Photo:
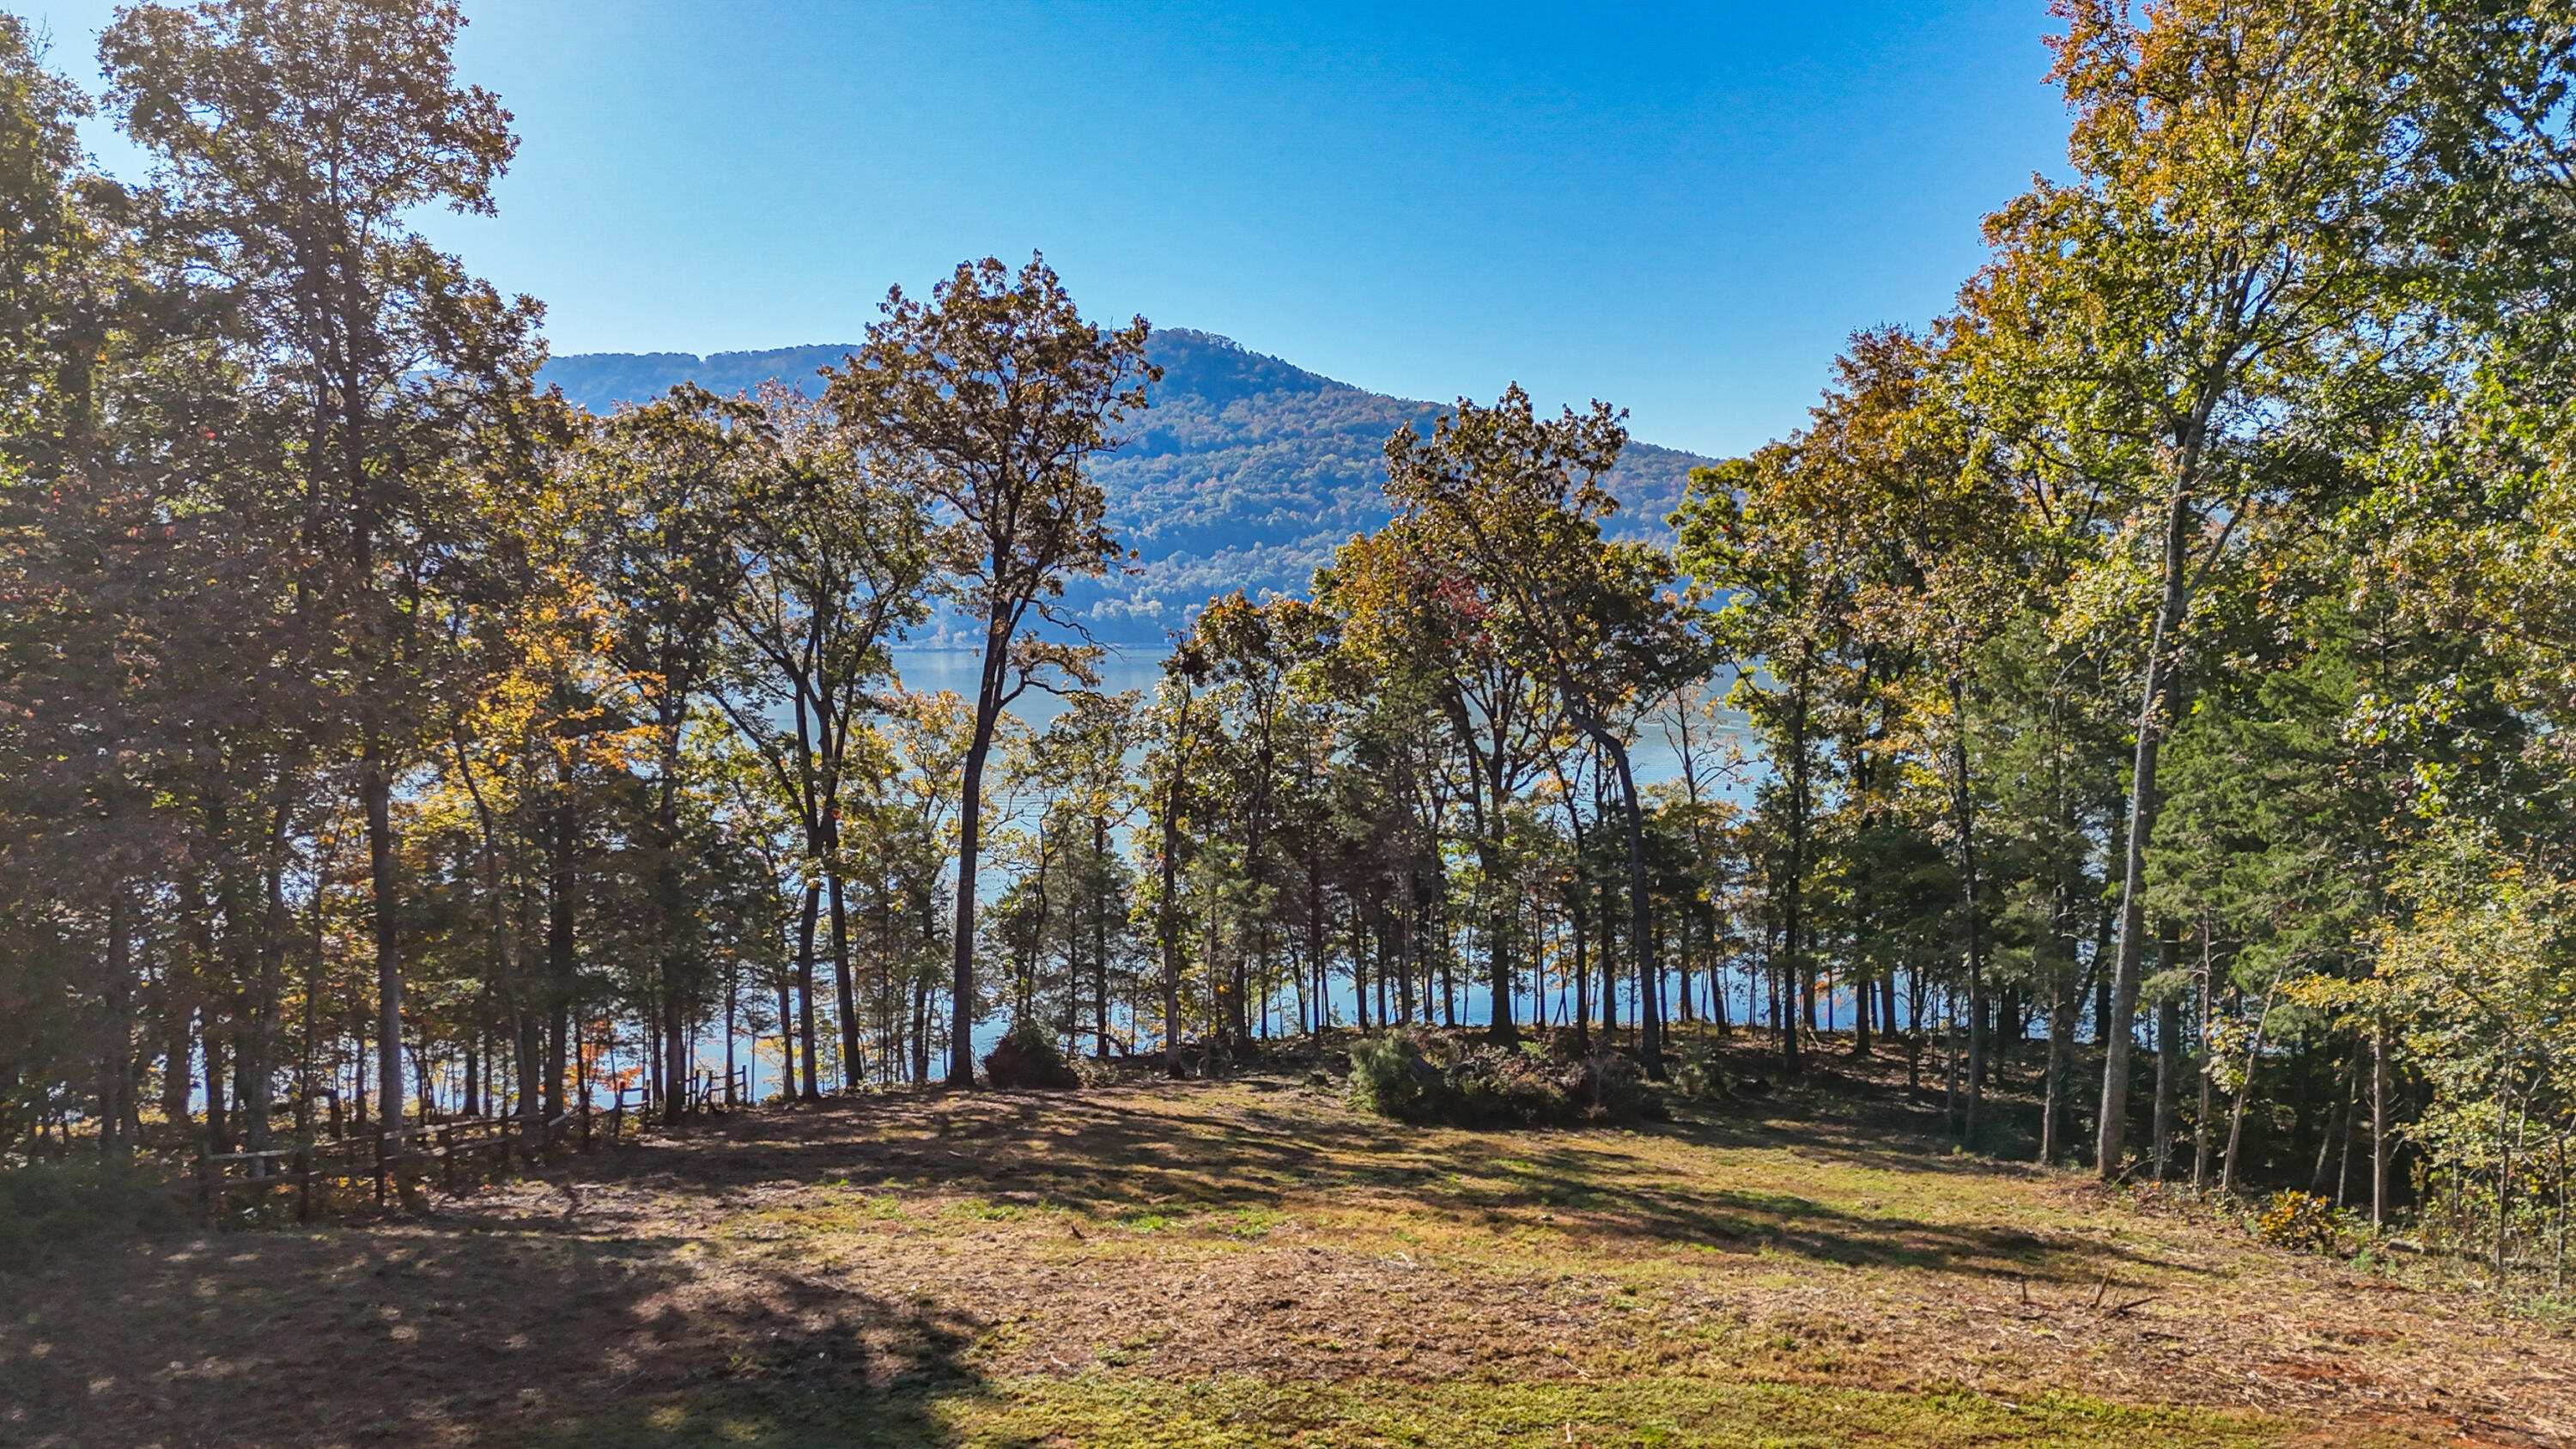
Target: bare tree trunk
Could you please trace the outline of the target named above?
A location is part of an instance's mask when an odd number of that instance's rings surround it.
[[[781,1100],[792,1102],[798,1098],[798,1081],[794,1019],[789,991],[783,980],[776,989],[782,1063]]]
[[[1003,685],[1010,642],[1010,619],[997,607],[988,618],[973,735],[963,761],[951,989],[953,1003],[947,1085],[961,1090],[974,1088],[972,1033],[978,1010],[973,970],[983,778],[999,714],[1004,706]]]
[[[2042,1163],[2054,1162],[2065,1147],[2076,1006],[2073,961],[2061,962],[2052,973],[2048,1050],[2039,1156]]]
[[[1613,734],[1597,721],[1585,720],[1581,722],[1610,756],[1619,785],[1623,812],[1630,902],[1630,937],[1640,1001],[1640,1065],[1649,1079],[1664,1080],[1658,963],[1654,960],[1651,900],[1648,895],[1643,842],[1643,813],[1626,751]]]
[[[1974,831],[1975,811],[1967,747],[1964,688],[1955,671],[1949,685],[1953,714],[1952,744],[1956,825],[1959,835],[1961,906],[1969,992],[1968,1077],[1962,1141],[1972,1146],[1977,1140],[1981,1123],[1987,1051],[1987,1008]]]
[[[841,1079],[843,1089],[854,1091],[859,1085],[860,1060],[859,1031],[849,951],[844,885],[836,858],[829,880],[831,940],[835,976],[836,1002],[839,1014],[838,1033],[842,1050]],[[838,845],[836,825],[834,845]]]
[[[2228,1140],[2219,1188],[2222,1195],[2233,1194],[2240,1174],[2239,1154],[2244,1117],[2261,1051],[2264,1046],[2273,991],[2269,989],[2258,1011],[2257,1021],[2247,1053],[2245,1068],[2234,1096]]]
[[[2157,1004],[2157,1063],[2153,1136],[2153,1177],[2156,1182],[2165,1182],[2171,1173],[2173,1136],[2179,1104],[2178,1097],[2181,1070],[2189,1060],[2182,1048],[2182,1016],[2179,1003],[2169,995]]]
[[[814,945],[820,907],[821,883],[808,880],[800,915],[797,969],[798,993],[798,1034],[803,1067],[801,1101],[819,1101],[818,1041],[814,1005],[816,983]]]
[[[2384,1227],[2389,1200],[2389,1171],[2390,1163],[2387,1104],[2388,1076],[2386,1028],[2384,1022],[2377,1025],[2372,1044],[2372,1223],[2375,1230]]]
[[[2310,1193],[2323,1197],[2330,1168],[2336,1163],[2338,1150],[2348,1137],[2350,1125],[2357,1108],[2362,1056],[2357,1050],[2345,1065],[2341,1092],[2330,1113],[2326,1130],[2321,1134],[2319,1148],[2311,1175]]]
[[[1110,1028],[1110,987],[1106,945],[1107,909],[1111,882],[1105,818],[1094,816],[1093,866],[1098,873],[1093,905],[1094,1027],[1096,1056],[1105,1062],[1111,1055]]]
[[[2104,1070],[2097,1148],[2097,1171],[2106,1182],[2120,1175],[2125,1154],[2132,1028],[2143,954],[2145,857],[2158,809],[2157,778],[2159,751],[2179,672],[2171,658],[2187,604],[2187,530],[2191,515],[2188,490],[2177,482],[2168,505],[2163,566],[2163,589],[2142,680],[2125,844],[2118,942],[2108,1018],[2103,1024]]]
[[[245,1137],[250,1151],[267,1151],[271,1145],[277,1028],[283,1001],[283,964],[287,947],[289,919],[284,897],[283,876],[290,815],[282,787],[264,843],[262,936],[247,1015],[243,1064]],[[265,1176],[266,1162],[254,1159],[253,1176]]]
[[[2152,1143],[2153,1180],[2165,1181],[2170,1171],[2172,1137],[2179,1084],[2178,1044],[2181,1033],[2181,1016],[2178,1002],[2169,990],[2158,1002],[2156,1045],[2157,1052]],[[2159,971],[2172,972],[2179,963],[2180,934],[2178,925],[2169,921],[2159,930]]]
[[[104,948],[106,1020],[98,1057],[96,1091],[99,1115],[99,1151],[103,1161],[116,1168],[130,1163],[135,1144],[124,1128],[129,1119],[128,1100],[132,1092],[131,933],[127,883],[121,879],[110,881]]]
[[[1162,967],[1162,999],[1165,1070],[1168,1076],[1178,1078],[1184,1074],[1180,1026],[1181,944],[1177,897],[1180,799],[1184,784],[1190,739],[1190,703],[1185,683],[1161,812],[1160,848],[1158,860],[1160,895],[1157,913],[1157,931]]]
[[[572,783],[568,765],[558,783],[559,795],[552,812],[548,890],[547,999],[549,1018],[543,1090],[543,1115],[550,1121],[567,1111],[566,1083],[579,1064],[573,1014],[576,977],[576,914],[578,823],[574,811]]]
[[[377,994],[378,1118],[386,1131],[400,1124],[404,1089],[400,1060],[402,989],[395,843],[390,811],[391,780],[379,732],[370,724],[363,751],[360,775],[369,855]]]

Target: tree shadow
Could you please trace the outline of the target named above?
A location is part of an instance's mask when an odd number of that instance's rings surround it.
[[[583,1445],[937,1445],[953,1442],[942,1407],[986,1392],[971,1350],[988,1325],[923,1298],[863,1289],[852,1280],[706,1257],[695,1242],[674,1238],[419,1227],[153,1237],[51,1256],[0,1283],[0,1435],[12,1445],[169,1444],[517,1443]]]
[[[1904,1178],[2035,1178],[2037,1167],[1949,1153],[1938,1114],[1871,1099],[1867,1084],[1825,1078],[1762,1102],[1686,1106],[1673,1120],[1610,1131],[1475,1132],[1392,1123],[1296,1093],[1213,1096],[1198,1088],[1139,1083],[1074,1093],[890,1094],[741,1119],[633,1147],[587,1171],[679,1195],[721,1195],[757,1184],[819,1184],[956,1194],[1026,1208],[1058,1208],[1105,1220],[1150,1210],[1273,1209],[1292,1195],[1363,1193],[1396,1197],[1420,1214],[1543,1221],[1572,1236],[1750,1253],[1773,1252],[1839,1264],[2082,1282],[2122,1270],[2204,1271],[2130,1246],[2008,1227],[1939,1222],[1902,1210]],[[1625,1145],[1632,1134],[1699,1149],[1772,1149],[1897,1178],[1895,1211],[1863,1213],[1801,1195],[1754,1192],[1687,1177]],[[1840,1097],[1845,1111],[1817,1112],[1818,1097]]]

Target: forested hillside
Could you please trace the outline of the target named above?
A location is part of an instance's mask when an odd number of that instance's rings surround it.
[[[1091,465],[1110,501],[1110,532],[1139,555],[1137,574],[1074,582],[1067,594],[1103,643],[1159,645],[1211,597],[1240,588],[1254,596],[1301,591],[1335,546],[1388,520],[1383,444],[1404,423],[1427,432],[1441,405],[1399,399],[1333,381],[1206,332],[1157,327],[1148,340],[1147,357],[1164,371],[1147,408],[1128,421],[1125,444]],[[818,369],[838,365],[853,347],[822,345],[730,353],[573,354],[549,359],[539,378],[595,412],[654,398],[676,382],[691,381],[724,395],[775,381],[811,388]],[[1689,470],[1709,459],[1632,440],[1607,484],[1624,506],[1610,530],[1620,536],[1648,536],[1680,503]],[[927,621],[924,638],[960,641],[953,619]]]

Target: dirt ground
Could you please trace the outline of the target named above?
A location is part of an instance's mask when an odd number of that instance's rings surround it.
[[[741,1112],[365,1224],[96,1239],[0,1277],[0,1445],[1141,1443],[1143,1416],[1171,1426],[1164,1442],[1271,1442],[1734,1442],[1694,1385],[1799,1443],[2576,1443],[2576,1343],[2563,1322],[2499,1312],[2428,1270],[2273,1251],[2204,1206],[2101,1188],[2085,1177],[1951,1153],[1899,1085],[1844,1067],[1754,1101],[1681,1106],[1672,1120],[1626,1128],[1481,1133],[1402,1126],[1353,1114],[1330,1083],[1293,1068],[1217,1083],[1131,1082],[1064,1094],[885,1095]],[[1410,1437],[1406,1422],[1479,1397],[1526,1406],[1529,1425]],[[1867,1411],[1875,1428],[1836,1430],[1824,1415]],[[1664,1413],[1678,1437],[1638,1427]]]

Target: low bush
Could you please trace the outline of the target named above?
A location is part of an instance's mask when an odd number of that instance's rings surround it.
[[[1712,1050],[1703,1047],[1678,1053],[1671,1074],[1674,1089],[1684,1097],[1695,1100],[1722,1098],[1732,1096],[1732,1087],[1725,1073],[1723,1060]]]
[[[1350,1103],[1361,1111],[1402,1120],[1416,1120],[1424,1115],[1423,1105],[1440,1084],[1440,1078],[1408,1034],[1387,1031],[1364,1038],[1352,1046],[1346,1090]]]
[[[1347,1093],[1356,1109],[1400,1120],[1466,1126],[1510,1125],[1537,1126],[1573,1125],[1660,1114],[1662,1105],[1626,1053],[1607,1049],[1573,1061],[1558,1060],[1539,1047],[1514,1048],[1418,1031],[1394,1030],[1371,1036],[1352,1047]]]
[[[998,1089],[1072,1089],[1082,1085],[1080,1076],[1066,1061],[1051,1036],[1033,1022],[1023,1018],[1014,1024],[982,1061],[989,1084]]]
[[[2275,1245],[2301,1251],[2332,1252],[2338,1244],[2339,1230],[2336,1211],[2326,1198],[2299,1191],[2283,1191],[2273,1194],[2267,1205],[2258,1215],[2254,1223],[2258,1236]]]
[[[189,1220],[189,1194],[186,1185],[144,1165],[118,1167],[90,1160],[55,1164],[38,1164],[0,1171],[0,1261],[18,1260],[43,1248],[104,1232],[183,1227]]]

